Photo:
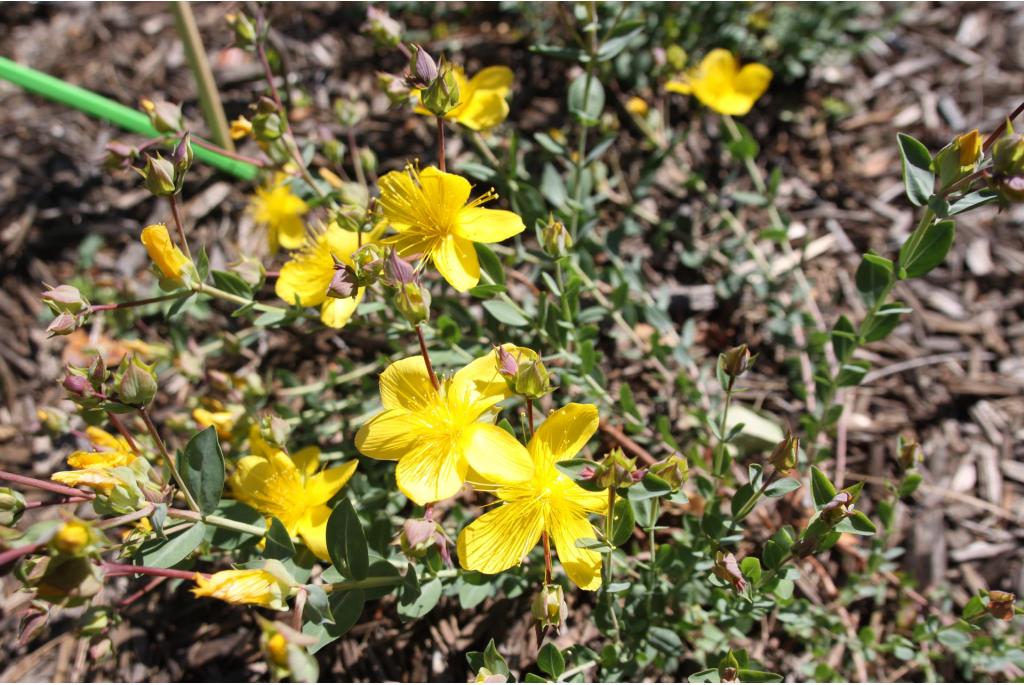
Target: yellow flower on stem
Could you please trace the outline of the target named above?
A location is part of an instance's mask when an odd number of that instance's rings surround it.
[[[253,605],[278,610],[288,609],[286,601],[290,593],[290,588],[272,573],[261,569],[252,570],[228,570],[214,573],[208,579],[198,572],[195,576],[196,587],[191,590],[196,597],[211,597],[236,605]]]
[[[747,114],[755,103],[766,91],[773,77],[772,71],[761,63],[748,63],[741,68],[735,56],[726,49],[715,49],[706,55],[698,67],[687,74],[682,81],[671,81],[665,85],[669,92],[695,95],[703,104],[721,114],[739,116]]]
[[[211,411],[201,407],[193,410],[192,415],[195,421],[204,429],[211,426],[215,427],[218,436],[222,439],[230,439],[235,423],[238,417],[235,412],[227,411]]]
[[[188,272],[188,268],[192,266],[191,262],[178,247],[171,241],[167,227],[163,224],[154,224],[142,229],[141,240],[151,260],[165,279],[178,286],[183,285]]]
[[[270,250],[275,253],[280,245],[288,249],[297,249],[302,247],[306,241],[304,218],[309,209],[307,203],[293,192],[288,182],[289,175],[281,173],[276,175],[272,183],[265,187],[258,188],[250,202],[250,211],[257,224],[267,228]]]
[[[569,578],[584,590],[595,590],[601,585],[601,557],[597,552],[577,547],[577,539],[597,537],[588,518],[589,513],[605,514],[607,507],[606,492],[588,492],[554,467],[557,462],[575,457],[597,430],[599,421],[597,408],[591,405],[570,404],[551,414],[537,430],[526,449],[514,440],[491,446],[489,453],[481,450],[470,453],[470,465],[484,480],[476,488],[493,490],[502,504],[464,528],[457,540],[458,557],[463,568],[493,574],[518,565],[546,532],[554,542],[558,557]]]
[[[239,140],[248,136],[251,134],[253,127],[251,122],[244,116],[240,116],[230,122],[230,127],[229,131],[230,137],[234,140]]]
[[[88,426],[85,431],[87,438],[92,445],[100,450],[115,451],[130,453],[131,448],[127,440],[122,436],[116,436],[103,429],[96,426]]]
[[[485,130],[493,127],[504,121],[510,111],[506,98],[512,87],[513,73],[508,67],[500,66],[486,67],[468,80],[462,67],[452,66],[459,93],[459,104],[447,113],[445,117],[475,131]],[[422,105],[422,91],[414,91],[419,103],[414,110],[421,115],[435,116]]]
[[[326,526],[331,510],[326,504],[347,482],[358,466],[356,460],[318,472],[321,451],[316,447],[307,447],[291,455],[279,450],[264,454],[246,456],[240,460],[229,481],[231,491],[237,499],[269,517],[278,517],[290,535],[299,536],[308,549],[320,559],[327,560]]]
[[[495,459],[518,443],[505,431],[492,423],[480,420],[490,418],[494,406],[509,395],[507,383],[498,371],[496,354],[489,352],[442,381],[440,391],[433,387],[422,356],[409,357],[391,364],[380,376],[380,392],[384,410],[361,427],[356,436],[355,445],[363,455],[376,459],[397,461],[396,479],[399,489],[411,500],[421,505],[453,497],[466,481],[469,470],[468,454],[495,455]],[[505,350],[515,355],[520,348],[506,344]]]
[[[67,457],[68,465],[75,469],[85,469],[98,467],[111,468],[130,465],[136,458],[134,454],[129,451],[119,450],[115,451],[108,450],[94,452],[76,451]]]
[[[335,258],[347,265],[353,265],[352,256],[360,247],[360,237],[356,232],[346,231],[333,222],[327,228],[309,235],[303,245],[282,268],[275,285],[275,291],[278,297],[290,304],[300,304],[304,306],[321,306],[321,322],[332,328],[341,328],[348,323],[365,293],[365,288],[358,288],[354,297],[342,298],[329,297],[327,293],[335,273]],[[377,233],[362,233],[362,246],[372,242]]]
[[[480,277],[479,263],[473,243],[498,243],[523,231],[525,226],[521,218],[514,212],[483,208],[481,204],[498,198],[492,189],[470,201],[472,187],[468,180],[458,175],[443,172],[432,166],[420,171],[410,165],[404,172],[391,172],[380,179],[381,194],[380,202],[385,218],[398,233],[381,241],[394,245],[401,256],[421,255],[432,260],[438,271],[457,291],[464,292],[477,285]]]

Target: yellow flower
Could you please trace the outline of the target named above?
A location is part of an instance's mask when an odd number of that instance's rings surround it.
[[[95,452],[76,451],[67,457],[68,465],[76,469],[101,468],[111,468],[130,465],[136,458],[134,454],[129,451],[117,450],[107,450]]]
[[[627,110],[634,115],[642,117],[648,113],[649,109],[648,103],[642,98],[634,96],[629,98],[625,105]]]
[[[411,500],[422,505],[455,496],[466,480],[469,469],[468,454],[473,452],[498,455],[510,444],[516,444],[515,439],[502,429],[479,419],[489,417],[495,404],[508,396],[508,385],[498,371],[496,355],[492,352],[475,360],[449,378],[443,379],[440,392],[433,387],[421,356],[410,357],[391,364],[380,377],[380,392],[384,410],[360,428],[354,441],[361,454],[377,459],[397,461],[396,479],[399,489]],[[514,354],[521,348],[505,345],[505,349]]]
[[[336,223],[332,223],[326,229],[310,235],[305,243],[282,268],[275,285],[276,295],[288,303],[321,307],[321,320],[327,327],[342,328],[351,318],[364,295],[365,289],[360,287],[354,297],[340,298],[328,297],[327,292],[335,273],[333,256],[345,264],[352,265],[352,255],[360,246],[358,233],[341,229]],[[362,239],[363,246],[372,242],[377,233],[364,233]]]
[[[757,63],[750,63],[740,68],[737,60],[730,51],[722,49],[716,49],[708,53],[697,68],[689,73],[682,81],[670,81],[665,88],[671,92],[695,95],[703,104],[721,114],[740,116],[747,114],[755,103],[767,89],[773,76],[772,71],[764,65]]]
[[[192,415],[195,421],[203,428],[214,426],[218,435],[222,439],[229,439],[238,416],[233,412],[229,411],[210,411],[201,407],[193,410]]]
[[[453,66],[453,72],[459,91],[459,104],[444,117],[476,131],[489,129],[503,122],[510,111],[506,98],[511,88],[513,80],[513,73],[508,67],[494,66],[485,68],[468,80],[462,67]],[[421,104],[417,104],[415,111],[420,114],[434,116]],[[416,98],[422,103],[422,91],[415,91]]]
[[[58,529],[51,542],[58,551],[68,554],[79,554],[93,539],[92,529],[82,521],[72,520],[65,523]]]
[[[114,476],[103,468],[87,468],[85,469],[53,473],[50,480],[71,487],[87,487],[108,497],[116,487],[125,484],[122,480]]]
[[[277,174],[269,186],[257,189],[255,195],[250,202],[250,210],[256,223],[266,227],[271,251],[276,251],[279,245],[287,249],[297,249],[303,246],[306,240],[306,234],[303,219],[309,208],[305,201],[293,193],[286,174]]]
[[[239,140],[251,134],[253,127],[251,122],[244,116],[240,116],[231,121],[229,133],[233,140]]]
[[[959,150],[959,162],[962,167],[973,167],[981,154],[982,146],[982,141],[978,129],[975,129],[967,133],[958,136],[956,140],[956,144]]]
[[[142,229],[141,242],[145,247],[151,260],[157,267],[164,278],[182,286],[187,267],[191,265],[190,261],[177,246],[172,243],[166,225],[162,224],[154,224]]]
[[[460,563],[466,569],[491,574],[516,566],[534,548],[544,532],[548,533],[555,545],[559,559],[569,578],[583,589],[594,590],[601,585],[601,557],[597,552],[576,547],[577,539],[596,537],[587,513],[604,513],[607,509],[606,493],[585,491],[555,467],[557,462],[573,458],[597,430],[599,421],[597,409],[593,405],[570,404],[550,415],[535,433],[527,449],[512,439],[490,447],[490,453],[478,449],[470,454],[470,465],[485,481],[478,487],[493,489],[503,504],[474,521],[460,533],[457,544]]]
[[[307,447],[291,455],[279,450],[267,454],[251,455],[241,459],[229,481],[230,488],[237,499],[266,515],[278,518],[291,536],[298,535],[309,550],[321,559],[329,559],[326,541],[326,522],[332,510],[325,504],[345,485],[356,469],[358,461],[354,460],[316,473],[320,460],[320,450],[315,447]]]
[[[276,665],[282,667],[287,667],[288,663],[288,641],[281,633],[277,632],[267,640],[266,649],[268,655],[271,661]]]
[[[457,291],[464,292],[477,285],[481,273],[473,242],[496,243],[522,232],[525,227],[521,218],[514,212],[482,208],[482,203],[498,198],[492,189],[474,200],[469,200],[472,187],[466,178],[430,167],[421,172],[409,165],[404,172],[392,172],[380,179],[381,195],[380,202],[385,218],[398,233],[382,241],[393,244],[401,256],[419,254],[431,259],[440,273]]]
[[[191,590],[196,597],[212,597],[235,605],[254,605],[277,610],[287,610],[286,599],[290,593],[290,588],[273,574],[265,570],[228,570],[218,572],[207,578],[197,572],[195,576],[196,587]]]

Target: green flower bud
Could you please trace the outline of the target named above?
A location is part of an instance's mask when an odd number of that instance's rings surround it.
[[[912,468],[918,463],[923,462],[923,453],[918,442],[912,439],[908,439],[901,435],[898,439],[897,448],[898,452],[897,459],[900,465],[904,470],[908,470]]]
[[[335,116],[338,122],[345,128],[352,128],[365,118],[369,111],[368,105],[361,100],[348,98],[339,98],[334,100],[333,107]]]
[[[418,283],[414,282],[399,286],[395,301],[395,306],[410,325],[418,325],[429,320],[431,297],[429,290]]]
[[[184,121],[180,106],[164,101],[153,102],[144,98],[141,103],[144,111],[148,116],[153,127],[160,133],[164,134],[181,132],[184,127]]]
[[[566,255],[568,251],[573,245],[573,241],[571,236],[565,226],[561,221],[554,218],[551,214],[547,223],[541,228],[541,243],[544,250],[551,258],[558,258]]]
[[[728,377],[733,379],[737,378],[745,373],[756,358],[756,355],[751,355],[749,349],[746,344],[742,344],[719,355],[719,366],[722,372]]]
[[[19,492],[8,487],[0,487],[0,525],[5,526],[12,526],[17,523],[25,509],[26,502],[24,496]]]
[[[395,49],[401,41],[402,25],[390,16],[387,11],[368,5],[365,23],[361,27],[361,31],[369,34],[379,47],[386,49]]]
[[[459,104],[460,94],[453,67],[442,57],[436,78],[421,90],[421,98],[423,106],[434,115],[442,117],[446,115]]]
[[[77,329],[81,322],[77,317],[65,312],[58,315],[50,324],[47,328],[48,337],[67,335],[71,334]]]
[[[156,196],[169,196],[175,194],[178,189],[175,179],[176,174],[174,164],[169,160],[163,159],[159,154],[155,157],[148,156],[145,167],[139,172],[144,180],[144,187]]]
[[[564,592],[561,586],[556,584],[544,585],[540,592],[535,596],[531,604],[531,615],[539,624],[541,629],[553,628],[560,633],[564,628],[568,613],[568,608],[564,596]]]
[[[253,130],[253,136],[257,141],[264,142],[270,142],[278,139],[284,134],[284,122],[276,110],[276,104],[274,111],[267,113],[260,112],[254,117],[252,122]]]
[[[620,448],[616,447],[606,454],[604,458],[595,469],[591,481],[599,487],[603,489],[628,487],[641,479],[643,474],[636,469],[636,459],[628,459]]]
[[[388,98],[391,105],[394,107],[402,106],[407,102],[410,96],[410,90],[407,82],[403,79],[395,75],[382,72],[378,72],[377,77],[379,89],[383,91]]]
[[[769,460],[769,462],[776,472],[784,474],[794,469],[798,462],[799,438],[788,432],[783,440],[775,447]]]
[[[431,86],[437,78],[439,73],[437,65],[435,61],[429,53],[420,45],[414,45],[414,52],[411,57],[410,66],[410,72],[408,80],[410,84],[422,89]]]
[[[1014,607],[1015,599],[1015,594],[999,591],[989,591],[989,601],[987,606],[987,610],[989,614],[998,619],[1005,621],[1011,621],[1015,613]]]
[[[254,46],[257,38],[257,31],[255,26],[251,20],[243,13],[229,14],[224,16],[235,35],[235,46],[244,49],[249,49]]]
[[[653,465],[650,469],[650,473],[662,479],[672,486],[673,491],[678,491],[681,487],[688,479],[688,460],[675,454],[670,457]]]
[[[180,189],[184,179],[185,174],[191,166],[193,161],[194,156],[192,146],[190,140],[190,133],[186,131],[181,137],[172,152],[170,160],[175,170],[175,178],[178,189]]]
[[[156,393],[158,388],[157,375],[152,366],[146,365],[134,354],[122,366],[124,367],[117,384],[119,400],[125,404],[137,407],[149,405]]]

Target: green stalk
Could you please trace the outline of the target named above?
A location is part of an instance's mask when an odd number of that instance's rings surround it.
[[[162,137],[151,124],[148,117],[144,114],[100,95],[17,63],[0,56],[0,78],[53,101],[61,103],[100,119],[110,122],[128,131],[151,138]],[[253,180],[260,170],[254,165],[222,155],[197,144],[194,148],[195,158],[244,180]]]
[[[224,110],[216,84],[190,4],[187,0],[175,0],[171,5],[178,33],[182,41],[187,60],[196,82],[197,93],[206,123],[216,144],[229,151],[233,151],[234,147]]]

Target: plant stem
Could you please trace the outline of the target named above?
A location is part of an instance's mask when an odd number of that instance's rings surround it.
[[[139,407],[138,411],[163,458],[167,464],[171,472],[174,479],[185,498],[189,508],[196,512],[200,511],[199,507],[192,495],[185,484],[178,470],[174,459],[169,453],[157,429],[145,407]]]
[[[173,217],[181,244],[187,258],[192,262],[192,258],[185,233],[176,194],[169,195],[169,201]]]
[[[178,33],[182,41],[187,60],[196,82],[197,92],[204,118],[216,143],[226,150],[233,150],[233,145],[223,107],[216,84],[190,4],[187,0],[175,0],[171,5]]]
[[[192,135],[191,142],[197,146],[226,157],[255,166],[262,169],[268,165],[263,160],[245,155],[232,150],[225,149],[215,144],[200,137]]]
[[[152,514],[155,507],[151,502],[135,512],[131,512],[117,517],[102,520],[96,527],[103,529],[111,528],[140,520]]]
[[[35,500],[33,501],[26,501],[24,508],[26,510],[66,504],[80,503],[82,502],[91,501],[91,498],[79,496],[69,496],[58,500],[48,501]]]
[[[444,118],[438,115],[436,118],[438,134],[437,133],[438,156],[439,168],[441,172],[446,172],[445,134],[444,131]]]
[[[179,290],[170,293],[150,298],[114,303],[110,303],[90,306],[90,313],[139,307],[180,298],[184,295],[188,294],[188,290]]]
[[[723,455],[727,447],[726,433],[728,425],[727,419],[735,384],[735,376],[729,376],[724,401],[724,406],[719,421],[719,443],[717,448]],[[721,464],[719,463],[715,465],[715,475],[720,478],[723,474],[719,472]]]
[[[649,543],[649,559],[648,590],[646,600],[646,614],[650,617],[652,614],[653,598],[657,581],[656,556],[657,544],[655,536],[655,530],[659,516],[660,504],[660,498],[654,498],[651,504],[651,512],[647,531]]]
[[[217,527],[262,537],[266,535],[267,529],[263,527],[247,524],[223,517],[215,515],[204,515],[198,512],[174,508],[168,508],[167,513],[171,517],[205,523]],[[294,537],[292,542],[299,542]]]
[[[359,184],[365,187],[367,184],[365,175],[360,158],[358,145],[354,130],[351,126],[347,131],[349,149],[356,177]],[[361,227],[360,229],[360,246],[361,244]]]
[[[987,152],[996,141],[1006,130],[1009,123],[1011,122],[1024,111],[1024,102],[1022,102],[989,136],[984,142],[983,147],[983,152]]]
[[[133,453],[137,456],[141,456],[141,451],[131,434],[117,416],[112,411],[107,411],[106,413],[109,420],[121,436],[125,439]]]
[[[582,199],[582,172],[585,165],[589,124],[581,122],[575,165],[572,216],[569,234],[576,243],[580,217],[580,206]],[[588,45],[588,57],[583,101],[585,106],[588,101],[593,81],[598,49],[598,38],[595,24],[596,18],[596,3],[591,1],[588,5],[588,24],[591,25],[590,38]]]
[[[417,335],[422,356],[431,382],[436,391],[440,391],[440,384],[433,367],[422,329],[421,325],[417,324],[415,328]]]
[[[531,438],[535,432],[534,413],[534,409],[533,400],[530,398],[526,398],[527,415],[530,435]]]
[[[301,632],[302,626],[302,620],[303,612],[307,597],[307,590],[303,587],[299,587],[296,593],[295,602],[293,610],[292,626],[294,630]]]
[[[110,562],[103,562],[100,567],[105,577],[109,577],[135,575],[143,575],[188,580],[194,580],[196,575],[208,576],[208,574],[200,574],[194,571],[187,571],[175,569],[167,569],[116,563]]]
[[[91,493],[57,483],[0,470],[0,481],[6,481],[47,491],[62,495],[73,497],[80,497],[91,500],[96,496]]]
[[[597,661],[592,660],[583,663],[571,669],[568,669],[556,678],[555,682],[566,682],[571,678],[592,668],[598,665]]]
[[[605,542],[608,548],[604,555],[602,570],[603,579],[601,589],[607,598],[616,643],[621,642],[621,635],[618,620],[615,609],[615,599],[606,591],[613,579],[613,555],[612,540],[614,532],[614,509],[616,498],[615,486],[608,488],[608,509],[605,519]]]
[[[198,294],[204,294],[243,306],[247,306],[251,305],[255,310],[281,315],[288,315],[288,310],[284,308],[257,302],[228,292],[207,284],[202,283],[194,286],[193,291]],[[317,318],[306,314],[306,318]]]
[[[546,530],[542,534],[542,538],[544,551],[545,569],[545,585],[552,585],[552,557],[549,536]]]
[[[322,586],[325,592],[329,593],[342,590],[361,589],[368,589],[400,585],[404,579],[402,576],[378,576],[357,580],[349,580],[336,583],[328,584]],[[442,571],[436,575],[439,577],[446,572]]]
[[[22,557],[36,552],[44,547],[45,543],[35,543],[0,552],[0,568]]]

